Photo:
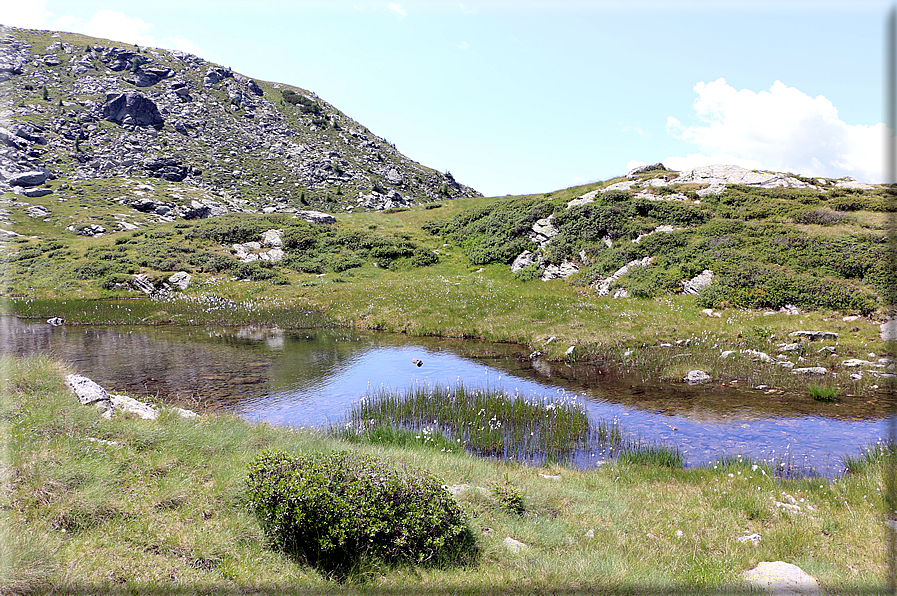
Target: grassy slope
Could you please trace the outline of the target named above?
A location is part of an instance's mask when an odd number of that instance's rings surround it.
[[[761,561],[786,560],[813,574],[827,590],[880,589],[885,567],[881,464],[830,483],[817,480],[782,481],[744,464],[686,471],[618,464],[587,472],[508,465],[420,446],[351,445],[357,449],[432,470],[448,485],[466,484],[484,489],[509,482],[523,493],[527,513],[521,517],[505,511],[488,490],[472,489],[458,496],[484,551],[477,566],[452,570],[371,570],[363,587],[355,582],[341,586],[267,548],[257,523],[242,506],[246,462],[267,447],[296,452],[349,447],[316,434],[247,423],[231,416],[211,416],[191,421],[167,413],[155,422],[120,417],[104,421],[93,407],[80,407],[62,383],[63,368],[43,357],[24,360],[4,360],[2,416],[7,485],[2,513],[3,586],[12,593],[44,588],[55,593],[102,592],[174,594],[332,592],[441,593],[594,591],[600,593],[656,593],[680,587],[687,592],[737,584],[738,574]],[[507,535],[530,545],[528,552],[514,555],[501,545]],[[793,495],[802,512],[789,511],[773,503],[789,501]],[[753,532],[763,536],[758,546],[736,540]],[[118,446],[88,442],[88,438],[118,442]],[[559,481],[540,477],[539,473],[560,474]]]

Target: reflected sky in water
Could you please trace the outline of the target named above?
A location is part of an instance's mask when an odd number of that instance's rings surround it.
[[[728,453],[788,460],[827,475],[840,473],[842,455],[859,453],[862,447],[885,437],[887,430],[878,398],[861,397],[839,404],[820,404],[807,396],[769,395],[761,391],[714,386],[690,387],[680,384],[648,386],[625,378],[604,378],[589,367],[570,368],[561,364],[532,367],[521,346],[336,330],[291,331],[205,327],[56,327],[4,317],[0,321],[2,351],[23,354],[45,351],[71,363],[74,369],[112,390],[137,395],[152,395],[203,411],[231,410],[250,420],[290,426],[319,426],[341,422],[352,405],[370,390],[382,387],[400,390],[414,384],[453,384],[461,380],[469,387],[491,387],[525,395],[548,395],[583,401],[592,420],[618,421],[624,431],[645,441],[679,446],[691,466],[711,462]],[[414,358],[424,362],[420,368],[411,362]]]

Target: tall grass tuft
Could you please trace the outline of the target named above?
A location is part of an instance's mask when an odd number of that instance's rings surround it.
[[[875,465],[888,461],[893,465],[894,462],[897,457],[897,443],[880,441],[866,447],[860,455],[845,455],[842,460],[846,472],[852,474],[858,474]]]
[[[438,384],[434,386],[415,385],[402,391],[380,389],[366,396],[349,412],[346,424],[333,430],[340,437],[366,435],[372,432],[383,434],[382,427],[392,425],[430,435],[437,433],[450,438],[457,445],[477,455],[534,462],[569,462],[576,451],[596,442],[600,444],[620,443],[620,432],[616,425],[601,424],[593,427],[582,404],[573,399],[557,400],[542,396],[526,397],[491,388],[468,388],[462,382],[450,387]]]
[[[626,446],[619,453],[617,457],[618,462],[641,465],[651,465],[679,469],[684,468],[685,464],[685,459],[681,452],[675,447],[653,444],[643,444],[639,440]]]
[[[809,385],[807,389],[809,393],[815,400],[820,401],[834,402],[838,400],[837,390],[834,386],[818,385]]]

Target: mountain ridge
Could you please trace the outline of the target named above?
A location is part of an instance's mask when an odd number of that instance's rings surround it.
[[[193,187],[190,200],[208,204],[212,211],[287,212],[310,208],[341,212],[363,209],[379,210],[460,197],[482,196],[477,191],[456,181],[453,176],[422,165],[403,155],[391,144],[310,91],[288,84],[255,80],[185,52],[127,45],[71,33],[30,30],[0,26],[0,80],[7,103],[0,115],[0,190],[10,192],[16,175],[31,171],[44,171],[48,178],[83,180],[141,175]]]

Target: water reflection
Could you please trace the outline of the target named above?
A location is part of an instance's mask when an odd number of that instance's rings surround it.
[[[47,352],[71,364],[73,369],[115,391],[154,396],[201,410],[230,409],[249,419],[294,426],[317,426],[340,421],[351,405],[375,385],[404,389],[412,383],[486,385],[524,394],[574,394],[583,398],[592,419],[619,420],[623,429],[646,440],[678,445],[690,464],[708,463],[728,453],[780,458],[830,474],[840,472],[841,457],[885,436],[886,394],[848,398],[837,404],[815,402],[809,396],[716,386],[653,385],[613,376],[599,366],[531,363],[520,346],[338,330],[287,331],[255,328],[193,327],[54,327],[41,323],[26,323],[12,317],[0,317],[0,344],[4,352],[20,354]],[[424,361],[421,367],[414,366],[412,359]]]

